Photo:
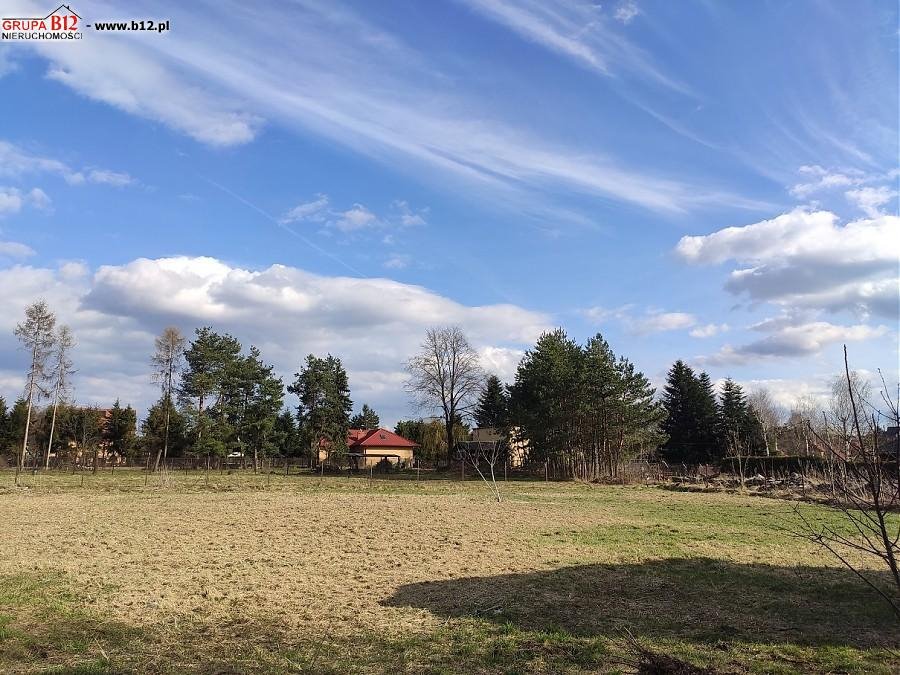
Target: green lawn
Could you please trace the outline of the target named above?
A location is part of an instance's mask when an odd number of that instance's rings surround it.
[[[568,673],[633,671],[634,657],[625,644],[629,633],[646,647],[725,672],[900,672],[900,629],[886,605],[847,571],[788,531],[797,524],[793,503],[741,495],[680,493],[657,488],[512,481],[504,486],[504,502],[497,505],[479,482],[237,474],[172,473],[165,482],[133,471],[80,474],[25,475],[16,489],[10,473],[0,473],[0,672],[149,672]],[[802,505],[808,516],[841,526],[839,514],[820,506]]]

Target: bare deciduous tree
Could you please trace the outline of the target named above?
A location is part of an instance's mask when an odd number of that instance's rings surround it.
[[[406,366],[410,377],[405,386],[421,407],[441,411],[443,416],[448,457],[448,462],[454,447],[453,429],[458,417],[469,410],[481,389],[483,377],[478,355],[458,326],[428,329],[421,353],[410,360]]]
[[[69,377],[75,372],[72,368],[73,364],[70,355],[75,345],[75,340],[68,326],[62,325],[58,330],[52,355],[53,361],[52,378],[54,382],[53,402],[51,424],[45,460],[45,469],[49,468],[50,456],[53,444],[57,415],[58,406],[61,398],[65,398],[69,385]]]
[[[170,326],[164,329],[162,333],[155,339],[155,351],[150,360],[154,368],[153,375],[153,381],[159,383],[161,387],[164,407],[164,427],[163,446],[158,450],[154,464],[154,471],[158,470],[161,457],[164,462],[167,456],[169,436],[170,413],[172,404],[172,394],[176,378],[181,368],[186,340],[178,328]]]
[[[21,343],[30,353],[30,366],[27,377],[26,391],[27,411],[26,421],[21,450],[17,467],[16,483],[18,480],[18,473],[24,469],[32,413],[35,402],[47,391],[42,387],[47,378],[47,361],[54,344],[54,330],[56,318],[46,302],[42,298],[25,309],[25,320],[17,325],[14,332]]]
[[[778,429],[782,425],[784,417],[783,409],[777,404],[767,388],[758,388],[751,392],[747,399],[750,407],[762,427],[766,457],[773,452],[778,455]]]
[[[819,422],[816,403],[808,394],[797,398],[790,412],[787,423],[796,436],[798,448],[795,454],[800,454],[799,447],[802,443],[804,456],[810,456],[811,450],[812,430],[818,428]]]
[[[857,371],[850,371],[848,375],[836,375],[831,381],[831,395],[827,412],[827,422],[831,432],[845,442],[849,442],[853,435],[854,398],[858,407],[868,406],[871,396],[871,383]],[[869,427],[868,420],[863,412],[863,418],[858,420],[865,432]]]
[[[501,438],[491,442],[465,441],[458,444],[461,460],[470,464],[489,488],[499,504],[503,500],[496,477],[496,467],[505,454],[506,438]],[[482,470],[483,465],[488,467],[489,479]]]
[[[881,394],[887,410],[875,411],[870,402],[859,397],[865,390],[849,368],[846,345],[844,351],[845,370],[844,393],[834,390],[837,407],[833,401],[830,428],[823,433],[812,431],[834,461],[836,469],[831,472],[830,481],[836,507],[842,512],[849,527],[850,535],[828,524],[817,524],[808,519],[798,507],[802,527],[794,533],[824,548],[886,600],[900,619],[900,523],[894,514],[900,507],[900,473],[898,449],[882,447],[876,415],[886,418],[889,424],[896,427],[900,422],[898,403],[885,386]],[[871,556],[879,560],[888,568],[895,587],[893,597],[854,562],[853,555]]]

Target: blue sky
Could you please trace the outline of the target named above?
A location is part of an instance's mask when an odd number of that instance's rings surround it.
[[[370,402],[388,422],[414,413],[402,391],[403,366],[428,325],[460,323],[484,355],[485,365],[510,380],[517,359],[542,330],[559,324],[580,340],[599,330],[657,383],[676,357],[754,387],[767,386],[785,406],[799,395],[819,396],[840,364],[840,345],[847,341],[856,367],[897,374],[898,14],[895,2],[600,2],[505,0],[357,3],[306,1],[272,3],[71,3],[86,22],[154,18],[172,22],[168,34],[100,33],[85,27],[82,41],[0,43],[0,312],[0,392],[14,398],[22,387],[25,360],[9,335],[24,306],[38,295],[47,297],[80,339],[76,400],[104,403],[117,395],[142,407],[155,396],[146,368],[153,335],[170,322],[188,331],[207,323],[258,344],[288,380],[305,353],[330,351],[346,359],[357,403]],[[41,16],[51,9],[38,2],[12,2],[2,10],[10,16]]]

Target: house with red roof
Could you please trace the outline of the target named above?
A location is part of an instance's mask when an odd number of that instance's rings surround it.
[[[387,429],[349,429],[347,439],[348,453],[352,463],[361,468],[367,468],[385,460],[395,465],[409,465],[413,463],[415,450],[419,445]],[[327,457],[327,442],[323,439],[319,447],[319,462],[325,461]]]

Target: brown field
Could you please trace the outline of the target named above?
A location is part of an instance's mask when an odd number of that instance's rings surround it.
[[[633,670],[623,636],[627,630],[647,647],[728,672],[900,672],[900,630],[885,604],[825,556],[781,529],[795,521],[791,503],[725,494],[690,494],[649,487],[602,487],[563,483],[509,482],[501,505],[477,482],[390,480],[214,474],[207,485],[203,473],[171,475],[168,485],[144,484],[143,473],[123,471],[95,476],[59,475],[25,477],[29,487],[12,488],[12,475],[0,474],[0,672],[255,672],[581,672]],[[811,517],[841,522],[832,511],[807,504]]]

